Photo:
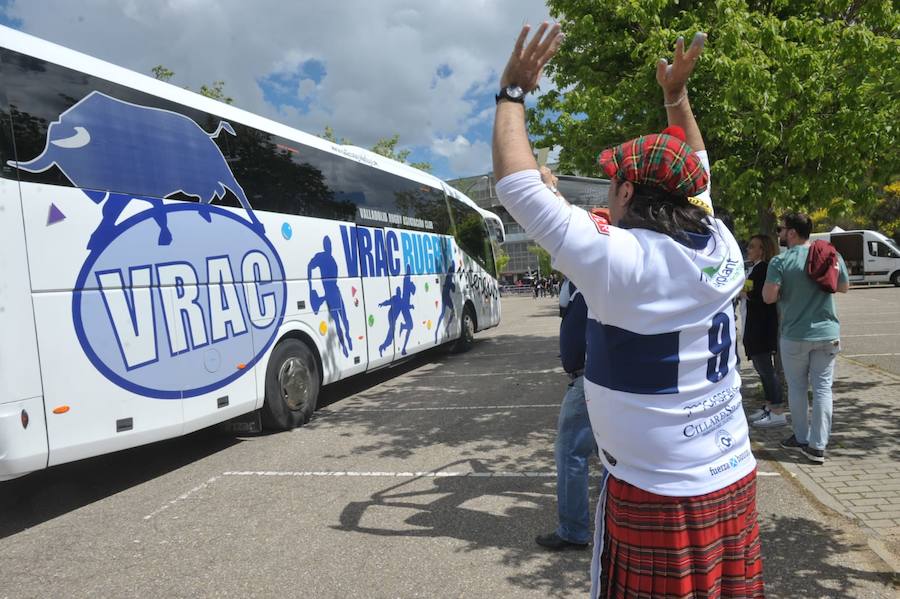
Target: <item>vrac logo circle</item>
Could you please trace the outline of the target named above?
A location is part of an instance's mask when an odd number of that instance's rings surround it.
[[[274,246],[245,219],[219,207],[179,203],[155,207],[137,214],[117,226],[115,237],[89,255],[79,274],[73,295],[73,321],[80,344],[93,365],[112,382],[137,394],[160,399],[175,399],[200,395],[222,387],[248,372],[274,341],[284,317],[286,288],[283,264]],[[163,225],[169,234],[160,234]]]

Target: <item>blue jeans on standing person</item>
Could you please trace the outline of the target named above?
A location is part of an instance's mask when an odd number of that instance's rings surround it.
[[[764,352],[766,353],[755,354],[749,357],[760,378],[763,388],[766,401],[772,406],[780,407],[783,401],[781,387],[777,379],[772,352]]]
[[[800,444],[808,444],[810,448],[824,450],[828,443],[832,421],[832,385],[835,359],[840,349],[839,340],[805,341],[795,341],[781,338],[781,358],[788,387],[788,399],[794,436]],[[808,388],[811,383],[813,395],[811,421],[808,416]]]
[[[588,458],[597,451],[585,400],[583,376],[579,376],[570,383],[561,405],[558,423],[558,432],[555,448],[557,475],[557,492],[559,525],[557,531],[558,536],[569,542],[582,544],[588,543],[591,537],[589,507]]]

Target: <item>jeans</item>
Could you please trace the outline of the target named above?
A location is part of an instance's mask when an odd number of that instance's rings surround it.
[[[781,338],[781,358],[788,387],[788,399],[791,411],[793,431],[797,441],[802,444],[807,443],[812,449],[824,450],[828,443],[832,420],[832,385],[835,359],[840,349],[839,340],[811,341],[795,341]],[[810,382],[813,390],[812,419],[808,418],[808,389]]]
[[[769,405],[780,407],[783,400],[781,387],[777,379],[772,353],[767,352],[749,356],[755,369],[759,375],[764,391],[766,401]]]
[[[559,525],[556,533],[562,538],[573,543],[587,543],[591,538],[590,529],[588,471],[588,461],[591,454],[596,454],[597,449],[588,414],[585,400],[583,376],[579,376],[571,382],[561,405],[558,423],[558,434],[555,446],[555,452],[557,471],[557,492]]]

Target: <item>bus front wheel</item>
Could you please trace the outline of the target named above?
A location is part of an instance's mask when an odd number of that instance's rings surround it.
[[[265,399],[262,411],[262,420],[265,428],[271,430],[289,430],[305,424],[311,417],[316,408],[320,384],[320,375],[317,361],[309,347],[299,339],[287,338],[278,343],[272,352],[267,368],[265,386]]]
[[[453,347],[453,352],[458,353],[466,352],[471,349],[474,343],[474,337],[476,329],[476,322],[474,312],[470,305],[465,306],[461,320],[461,330],[459,338]]]

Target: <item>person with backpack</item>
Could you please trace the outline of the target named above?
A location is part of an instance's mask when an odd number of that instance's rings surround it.
[[[824,463],[832,422],[832,385],[835,359],[840,349],[840,327],[835,308],[833,292],[846,293],[849,288],[849,277],[843,259],[829,243],[823,241],[809,242],[813,224],[808,214],[791,212],[784,215],[778,228],[779,242],[789,249],[770,261],[762,294],[764,302],[771,304],[777,302],[779,311],[781,359],[787,383],[793,435],[781,442],[782,448],[799,450],[815,463]],[[811,383],[813,394],[811,419],[808,414],[808,389]]]

